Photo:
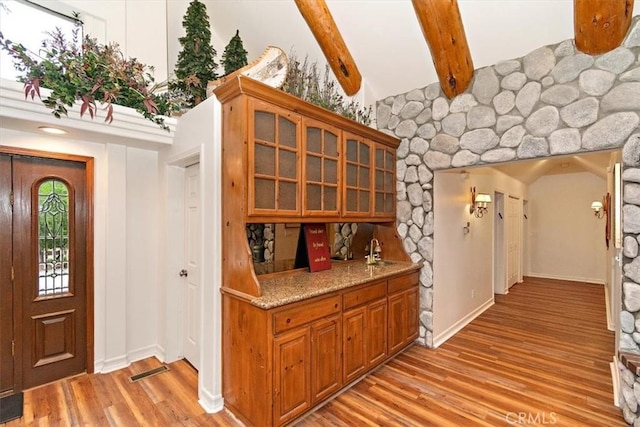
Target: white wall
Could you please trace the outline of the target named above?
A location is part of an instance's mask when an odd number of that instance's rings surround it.
[[[510,194],[521,199],[526,196],[526,188],[522,183],[501,173],[488,169],[470,170],[466,180],[460,171],[446,172],[436,172],[434,179],[434,199],[438,201],[434,206],[434,249],[433,272],[434,290],[433,313],[433,341],[436,348],[492,304],[494,298],[493,283],[493,239],[494,233],[493,214],[495,207],[489,204],[489,212],[482,218],[476,218],[469,213],[470,199],[470,187],[475,186],[477,192],[488,193],[493,197],[496,191],[504,193],[506,197]],[[469,222],[469,233],[465,234],[462,228]]]
[[[606,270],[605,221],[597,219],[590,208],[591,203],[596,200],[601,200],[607,189],[605,180],[589,172],[543,176],[529,186],[529,242],[530,270],[528,274],[532,276],[600,283],[605,283]]]
[[[192,109],[180,118],[172,146],[159,153],[160,213],[158,281],[159,297],[158,337],[159,356],[168,362],[182,358],[182,323],[184,283],[177,274],[184,266],[184,236],[183,229],[184,195],[184,167],[200,162],[200,179],[202,239],[201,246],[201,314],[201,346],[199,376],[199,402],[209,412],[219,411],[223,407],[221,380],[221,297],[220,293],[221,279],[221,185],[221,105],[213,96]]]

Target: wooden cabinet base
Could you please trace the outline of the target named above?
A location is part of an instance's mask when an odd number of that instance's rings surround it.
[[[418,315],[417,311],[418,273],[413,271],[394,276],[386,280],[378,280],[272,309],[259,308],[236,293],[223,290],[223,395],[226,407],[248,426],[280,426],[290,423],[334,396],[413,343],[417,335]]]

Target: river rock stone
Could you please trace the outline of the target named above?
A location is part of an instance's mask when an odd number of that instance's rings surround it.
[[[415,226],[422,228],[424,224],[425,218],[425,212],[422,206],[421,206],[414,208],[412,214],[412,219]]]
[[[437,132],[435,127],[430,123],[426,123],[422,125],[417,129],[416,133],[420,138],[429,139],[433,138],[435,136]]]
[[[467,112],[474,106],[478,105],[478,103],[472,94],[462,94],[457,96],[452,100],[450,108],[450,112],[453,113]]]
[[[628,333],[633,333],[635,328],[635,320],[634,316],[630,313],[626,311],[622,311],[620,314],[620,322],[622,331]]]
[[[422,233],[419,227],[414,223],[414,224],[410,226],[408,234],[412,241],[417,244],[418,242],[422,237]]]
[[[526,129],[534,136],[547,136],[557,129],[559,122],[559,118],[560,118],[558,110],[553,106],[547,106],[538,110],[531,114],[525,123]]]
[[[564,106],[569,104],[579,98],[580,94],[579,90],[571,86],[567,85],[556,85],[544,91],[541,95],[540,99],[544,102],[551,105],[558,106]]]
[[[412,207],[410,202],[406,200],[396,202],[396,208],[397,218],[399,222],[406,223],[411,217],[412,211]]]
[[[387,127],[389,120],[391,116],[391,107],[383,103],[378,103],[376,109],[376,123],[378,128],[382,128]]]
[[[418,170],[419,182],[423,185],[428,183],[431,182],[431,181],[433,177],[433,173],[428,169],[426,165],[422,164],[418,166]]]
[[[634,183],[627,183],[624,185],[623,196],[623,202],[632,204],[640,205],[640,184]]]
[[[518,91],[524,86],[527,81],[527,78],[525,74],[520,72],[515,72],[503,78],[501,82],[501,87],[504,89],[514,91]]]
[[[622,211],[624,219],[623,224],[623,232],[628,233],[640,233],[640,207],[633,205],[623,205]]]
[[[395,115],[392,115],[387,125],[388,129],[394,130],[398,125],[400,122],[400,117]]]
[[[422,102],[414,101],[408,101],[402,109],[399,114],[402,119],[408,119],[416,117],[424,108]]]
[[[523,58],[524,70],[527,77],[532,80],[539,80],[553,69],[556,63],[556,58],[552,50],[545,46],[532,51]]]
[[[636,113],[627,113],[618,113],[610,115],[600,120],[591,126],[584,132],[582,140],[582,148],[590,150],[594,150],[620,147],[638,125],[640,120]]]
[[[510,129],[524,121],[524,117],[513,115],[507,115],[503,116],[499,116],[497,121],[496,128],[497,132],[500,133],[504,132],[506,130]]]
[[[426,236],[421,239],[418,243],[418,251],[426,261],[433,262],[433,238]]]
[[[432,111],[431,108],[425,108],[415,119],[416,124],[421,125],[427,122],[431,119],[432,115]]]
[[[473,153],[480,154],[498,145],[500,139],[492,129],[478,129],[467,132],[460,138],[460,148],[472,151]]]
[[[411,138],[415,135],[417,130],[417,126],[415,122],[411,120],[404,120],[398,124],[395,130],[396,135],[400,138]]]
[[[512,160],[516,158],[516,151],[511,148],[499,148],[490,150],[482,154],[480,158],[482,162],[489,163],[493,163],[504,162]]]
[[[472,93],[477,101],[483,104],[489,104],[493,98],[499,91],[500,83],[493,68],[494,67],[487,67],[476,70],[475,75],[474,82],[472,86]]]
[[[579,81],[580,89],[589,95],[594,96],[601,96],[607,93],[612,87],[615,81],[616,75],[610,72],[602,70],[586,70],[580,74]]]
[[[462,167],[469,166],[477,164],[480,159],[480,156],[468,150],[461,150],[454,155],[452,161],[452,167]]]
[[[640,67],[631,70],[621,75],[619,79],[622,82],[635,82],[640,81]]]
[[[625,144],[623,148],[622,155],[623,164],[626,166],[636,167],[640,167],[640,133],[637,133],[630,136]]]
[[[534,137],[530,135],[523,136],[523,138],[521,143],[517,149],[517,155],[519,159],[530,158],[543,157],[549,155],[549,147],[546,138],[542,137]]]
[[[635,55],[628,49],[624,47],[619,47],[602,55],[596,59],[594,65],[598,68],[615,74],[619,74],[626,70],[635,60]]]
[[[397,181],[396,184],[396,199],[399,201],[403,201],[407,200],[406,187],[406,183],[402,181]]]
[[[433,101],[432,108],[432,116],[433,120],[439,121],[443,119],[449,112],[449,105],[446,99],[441,96]]]
[[[432,171],[442,169],[448,169],[451,165],[451,156],[447,154],[435,151],[428,151],[423,157],[424,162]]]
[[[464,132],[466,128],[467,119],[464,113],[455,113],[449,115],[442,120],[442,128],[444,132],[448,134],[456,137],[460,137]]]
[[[415,166],[411,166],[406,169],[406,171],[405,176],[403,181],[406,183],[413,183],[418,182],[419,178],[418,179],[417,167]]]
[[[517,108],[521,114],[525,117],[529,116],[534,106],[538,101],[540,97],[541,89],[540,83],[536,82],[529,82],[519,91],[516,97],[515,103]]]
[[[392,114],[394,115],[398,115],[402,109],[406,104],[406,99],[404,95],[400,95],[396,96],[392,105]]]
[[[633,312],[640,310],[640,287],[637,283],[625,281],[623,284],[624,304],[625,307],[628,311]],[[638,263],[632,266],[633,262],[624,266],[624,272],[626,276],[634,280],[631,276],[640,277],[640,273],[638,270],[640,267],[640,260],[637,259]]]
[[[491,127],[496,123],[495,110],[487,106],[477,106],[471,108],[467,114],[467,127],[471,130],[475,129]]]
[[[521,69],[521,63],[517,60],[505,60],[497,63],[494,67],[495,71],[500,75],[505,76],[514,72]]]
[[[399,181],[403,181],[407,168],[405,161],[401,160],[397,160],[396,163],[396,180]]]
[[[411,140],[409,148],[411,152],[416,154],[420,156],[424,155],[428,150],[429,148],[429,144],[425,139],[417,137],[415,137],[411,139]]]
[[[595,123],[598,117],[599,107],[599,102],[594,96],[582,99],[564,107],[560,111],[560,115],[563,121],[569,126],[573,128],[581,128]]]
[[[623,248],[623,255],[629,258],[635,258],[638,254],[638,249],[639,247],[637,239],[627,235],[624,239]]]
[[[633,182],[640,183],[640,169],[636,168],[625,168],[622,173],[622,180],[626,182]]]
[[[497,113],[501,115],[505,114],[512,110],[515,106],[515,95],[511,90],[506,90],[501,92],[493,98],[493,105]]]
[[[565,57],[559,61],[551,72],[551,75],[557,83],[565,83],[574,80],[583,71],[593,65],[594,60],[592,56],[580,53],[576,55]]]
[[[558,57],[562,57],[571,55],[575,54],[575,44],[573,39],[569,39],[562,42],[558,45],[554,51],[554,54]]]
[[[428,100],[432,101],[439,97],[441,94],[441,89],[440,84],[436,82],[429,85],[424,89],[425,98]]]
[[[552,155],[574,153],[579,151],[581,144],[581,136],[578,129],[560,129],[553,132],[549,137],[550,152]]]
[[[519,146],[526,132],[523,126],[515,126],[510,129],[504,133],[500,140],[500,147],[515,147]]]
[[[640,110],[640,82],[630,82],[628,83],[623,83],[615,87],[601,99],[601,107],[604,112],[623,111]]]
[[[446,134],[438,134],[431,140],[430,149],[449,154],[453,154],[457,152],[460,147],[460,143],[457,138]]]
[[[406,100],[409,101],[423,101],[426,99],[423,90],[417,89],[413,89],[415,90],[412,90],[406,94]]]

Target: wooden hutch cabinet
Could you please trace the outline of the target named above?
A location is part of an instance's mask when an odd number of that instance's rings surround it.
[[[400,142],[395,138],[242,76],[223,83],[213,91],[222,104],[222,198],[222,230],[223,396],[227,407],[247,425],[278,426],[292,422],[413,342],[417,335],[418,315],[418,265],[411,263],[396,232],[395,217],[395,150]],[[384,257],[390,266],[368,266],[361,260],[333,265],[330,271],[311,273],[300,269],[258,277],[255,273],[245,227],[250,223],[292,223],[373,222],[373,233],[383,246]]]

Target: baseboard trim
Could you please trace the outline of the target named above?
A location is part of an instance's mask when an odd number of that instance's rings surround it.
[[[125,368],[130,364],[126,355],[115,357],[110,359],[106,359],[102,361],[100,370],[95,372],[105,373],[109,373],[121,369]]]
[[[527,277],[549,279],[562,280],[576,282],[582,282],[591,284],[595,284],[604,285],[604,281],[601,279],[589,278],[581,277],[565,276],[553,275],[549,275],[541,273],[530,273],[525,276]]]
[[[480,306],[447,329],[433,338],[433,348],[437,348],[462,329],[477,317],[493,305],[494,305],[494,301],[493,297]]]
[[[216,413],[220,411],[224,408],[224,400],[221,394],[213,395],[203,388],[199,388],[199,398],[198,402],[203,409],[208,413]]]
[[[614,354],[613,360],[610,364],[611,374],[612,374],[613,396],[613,402],[616,407],[620,407],[619,393],[620,387],[620,371],[618,367],[618,360]]]
[[[12,393],[7,395],[0,398],[0,423],[5,423],[12,420],[20,418],[23,416],[24,398],[23,392],[19,392],[15,393],[11,392]]]

